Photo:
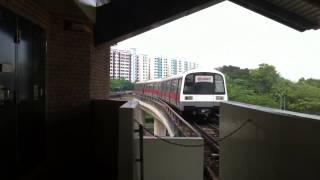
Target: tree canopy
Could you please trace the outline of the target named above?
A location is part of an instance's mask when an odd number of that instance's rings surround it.
[[[115,80],[111,80],[111,91],[115,92],[120,91],[133,90],[134,86],[134,84],[129,81],[125,80],[120,79],[122,80],[113,79]]]
[[[228,94],[230,100],[265,106],[274,108],[278,108],[293,111],[320,115],[320,80],[314,79],[308,79],[302,78],[297,82],[293,82],[282,77],[280,75],[274,66],[267,64],[260,64],[258,68],[254,69],[241,69],[240,67],[232,66],[224,66],[217,69],[226,75]]]

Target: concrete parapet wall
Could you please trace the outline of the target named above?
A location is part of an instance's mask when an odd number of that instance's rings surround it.
[[[161,140],[151,137],[144,137],[144,179],[147,180],[203,180],[203,147],[183,147],[166,143]],[[188,145],[203,144],[203,138],[190,138],[192,137],[177,138],[167,137],[165,139],[171,142]]]
[[[232,102],[222,103],[220,111],[221,115],[220,122],[220,136],[223,137],[227,136],[236,129],[242,125],[244,126],[232,135],[221,142],[220,175],[221,180],[244,180],[257,179],[261,180],[306,179],[311,180],[320,179],[320,139],[320,117],[298,113],[291,112]]]
[[[162,140],[157,138],[144,136],[143,141],[143,162],[144,180],[203,180],[203,153],[204,149],[203,144],[203,139],[200,137],[162,137]],[[121,106],[119,111],[118,150],[118,179],[141,179],[141,170],[140,161],[137,161],[140,157],[142,151],[140,151],[140,142],[137,123],[139,117],[137,113],[140,107],[137,101],[129,101]],[[189,147],[194,145],[201,145],[196,147]]]

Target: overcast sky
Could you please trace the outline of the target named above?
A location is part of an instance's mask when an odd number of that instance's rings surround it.
[[[202,66],[208,66],[217,67],[225,65],[232,65],[244,68],[257,68],[258,64],[265,63],[274,65],[283,77],[296,81],[302,77],[320,79],[320,31],[311,30],[302,33],[248,10],[227,1],[190,15],[124,41],[118,43],[117,47],[122,48],[136,48],[138,53],[143,53],[151,55],[185,59],[198,62]]]

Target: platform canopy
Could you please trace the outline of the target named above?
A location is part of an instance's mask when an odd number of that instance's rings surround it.
[[[78,4],[85,3],[94,4],[95,8],[95,41],[97,45],[105,42],[115,43],[120,41],[164,24],[171,21],[221,2],[224,0],[102,0],[75,0]],[[302,32],[306,30],[319,29],[320,25],[320,0],[230,0],[230,1],[274,20]]]
[[[274,20],[284,24],[299,31],[303,31],[312,29],[317,30],[320,26],[320,0],[230,0],[233,2],[251,10],[270,18]]]

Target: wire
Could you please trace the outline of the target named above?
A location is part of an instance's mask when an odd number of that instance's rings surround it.
[[[220,137],[218,141],[221,142],[225,140],[233,135],[243,128],[244,126],[248,124],[248,123],[254,121],[251,119],[247,119],[246,121],[242,122],[242,123],[239,127],[232,131],[228,134],[225,136],[221,138]]]
[[[135,120],[136,123],[143,128],[143,129],[154,137],[155,137],[160,140],[166,143],[177,146],[182,147],[188,147],[192,148],[197,147],[203,147],[204,145],[205,144],[201,144],[191,145],[183,144],[171,142],[161,137],[154,134],[154,133],[147,129],[141,124],[137,121]]]

